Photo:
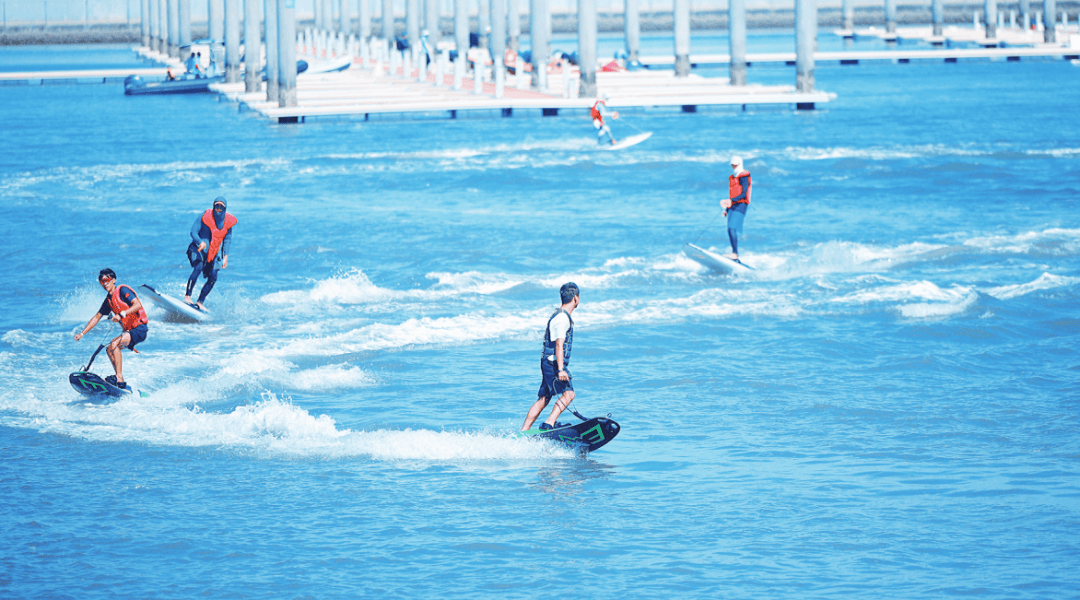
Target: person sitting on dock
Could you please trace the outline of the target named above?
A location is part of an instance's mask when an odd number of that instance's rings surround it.
[[[590,112],[594,127],[598,130],[598,143],[603,143],[603,136],[606,135],[612,145],[618,143],[613,136],[609,127],[604,121],[604,117],[610,114],[612,119],[617,119],[620,114],[616,111],[610,111],[606,106],[607,94],[602,97],[598,97]]]
[[[226,199],[220,196],[215,199],[212,207],[195,220],[190,232],[192,241],[187,250],[188,258],[193,270],[188,279],[184,301],[191,305],[191,294],[201,272],[206,281],[195,304],[200,310],[205,310],[203,303],[216,283],[219,269],[227,268],[229,248],[231,243],[231,229],[237,224],[237,219],[226,211]]]
[[[121,389],[127,389],[122,370],[122,349],[127,348],[136,352],[135,346],[146,339],[148,331],[148,318],[142,304],[134,290],[130,286],[116,283],[116,273],[107,267],[99,272],[98,281],[107,293],[107,297],[82,332],[73,337],[77,341],[94,328],[103,316],[113,315],[111,320],[121,323],[123,332],[109,343],[106,351],[114,367],[115,375],[105,377],[107,382]]]
[[[729,177],[729,197],[721,201],[721,205],[728,220],[728,234],[732,249],[731,253],[724,256],[732,260],[738,261],[738,237],[741,233],[746,211],[751,201],[751,174],[743,167],[743,158],[734,155],[731,159],[731,165],[733,172]]]

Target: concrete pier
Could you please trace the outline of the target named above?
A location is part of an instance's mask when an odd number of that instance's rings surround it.
[[[368,56],[370,44],[369,43],[372,36],[371,17],[373,0],[358,0],[358,22],[357,31],[358,39],[361,49],[361,56],[365,58],[371,58]]]
[[[985,31],[985,37],[988,39],[996,39],[997,35],[997,0],[984,0],[984,7],[983,16]]]
[[[288,108],[297,106],[296,36],[296,25],[294,4],[295,0],[276,0],[277,5],[278,37],[278,65],[279,89],[278,106],[282,108]],[[278,122],[289,122],[290,118],[286,117]]]
[[[159,38],[160,34],[159,29],[158,6],[158,0],[149,0],[148,4],[149,8],[149,28],[150,42],[146,45],[152,52],[160,52]]]
[[[395,17],[394,12],[393,0],[382,0],[382,7],[381,17],[382,25],[382,38],[392,43],[395,35],[394,21]]]
[[[464,76],[467,70],[467,54],[469,47],[469,24],[466,0],[454,0],[454,36],[457,55],[454,65],[454,89],[462,89]]]
[[[746,0],[729,0],[729,31],[730,75],[729,81],[731,85],[741,86],[746,84],[747,69],[746,48]]]
[[[944,20],[943,0],[932,0],[931,5],[932,36],[937,37],[941,37],[943,32]]]
[[[841,13],[842,11],[842,29],[849,32],[854,30],[854,11],[853,0],[842,0]]]
[[[491,28],[490,19],[490,6],[488,0],[476,0],[477,5],[478,39],[478,48],[489,48],[488,39],[490,35]]]
[[[166,0],[157,0],[158,8],[158,53],[168,56],[168,9]]]
[[[240,41],[240,0],[225,0],[225,75],[227,83],[236,83],[240,81],[240,55],[239,51]]]
[[[507,71],[505,64],[507,19],[506,8],[506,0],[490,0],[492,29],[491,36],[491,52],[493,64],[492,66],[495,89],[494,95],[497,100],[504,97],[506,75]]]
[[[639,60],[640,38],[640,21],[639,0],[624,0],[624,37],[628,63],[633,63]]]
[[[521,32],[520,21],[520,0],[507,0],[507,35],[508,39],[507,44],[510,49],[515,53],[520,52],[520,42],[519,40]]]
[[[427,42],[432,61],[435,61],[438,54],[437,46],[441,38],[441,0],[426,0],[426,9],[425,28],[428,38]]]
[[[249,92],[256,92],[260,90],[261,76],[261,64],[260,59],[262,52],[260,34],[261,21],[260,16],[260,0],[245,0],[244,36],[245,54],[244,58],[245,70],[245,89]]]
[[[277,0],[264,0],[264,17],[266,69],[266,97],[272,101],[279,98],[279,85],[280,59],[278,46],[279,42],[278,11]]]
[[[178,4],[178,47],[188,46],[192,43],[191,28],[191,0],[176,0]],[[181,61],[186,60],[188,56],[177,56]]]
[[[151,3],[147,0],[141,0],[140,5],[140,44],[144,47],[150,47],[150,26],[151,22],[150,15],[150,9]]]
[[[897,26],[897,19],[896,0],[884,0],[885,14],[885,19],[886,31],[889,33],[895,33]],[[796,27],[799,27],[799,14],[798,5],[796,5]]]
[[[532,80],[533,88],[541,91],[547,89],[547,76],[546,65],[551,53],[550,46],[550,38],[551,34],[549,6],[547,0],[531,0],[530,11],[530,38],[532,62],[534,68],[532,74]]]
[[[178,0],[166,0],[167,5],[168,35],[167,54],[173,58],[179,58],[179,48],[178,44],[179,36],[179,27]]]
[[[578,36],[580,77],[579,96],[583,98],[595,98],[597,94],[596,76],[597,58],[597,17],[596,0],[578,0],[578,12],[579,32]],[[563,64],[563,68],[567,69],[568,65]],[[567,75],[564,70],[563,77]]]
[[[221,42],[224,40],[224,11],[223,0],[209,0],[208,7],[208,37],[213,40]]]
[[[1044,41],[1048,43],[1056,43],[1057,41],[1055,22],[1057,21],[1056,0],[1043,0],[1044,27]]]
[[[673,0],[674,39],[675,49],[675,75],[680,78],[689,75],[690,69],[689,55],[690,51],[690,0]]]
[[[420,40],[421,0],[407,0],[406,5],[406,36],[410,46],[409,53],[414,57],[419,57],[418,51],[421,45]]]
[[[814,92],[814,53],[816,49],[817,19],[816,0],[796,0],[796,92],[808,94]],[[810,103],[798,103],[798,109],[813,109],[814,105]]]

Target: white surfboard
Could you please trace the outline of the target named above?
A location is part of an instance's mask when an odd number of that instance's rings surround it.
[[[707,267],[723,273],[733,274],[746,273],[753,271],[753,269],[741,262],[727,258],[721,255],[701,248],[693,244],[688,244],[682,249],[685,255],[699,263]]]
[[[210,313],[193,305],[158,291],[152,287],[144,284],[140,286],[140,293],[151,298],[161,307],[165,309],[173,320],[177,320],[183,322],[199,322],[208,320],[210,317]]]
[[[640,143],[648,139],[652,134],[652,132],[645,132],[635,135],[626,137],[613,144],[604,145],[603,147],[608,150],[620,150]]]

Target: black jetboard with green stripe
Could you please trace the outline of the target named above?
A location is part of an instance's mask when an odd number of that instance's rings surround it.
[[[519,436],[537,437],[561,443],[584,452],[592,452],[609,443],[620,431],[620,425],[610,418],[602,417],[594,417],[579,423],[570,425],[558,424],[559,426],[549,430],[543,430],[535,428],[520,432]]]
[[[125,389],[113,385],[94,373],[86,371],[80,371],[69,374],[69,382],[74,389],[84,396],[88,402],[99,404],[114,402],[120,399],[131,396],[136,397],[149,397],[148,393],[129,387]]]

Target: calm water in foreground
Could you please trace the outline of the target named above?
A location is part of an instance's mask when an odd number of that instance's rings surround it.
[[[1065,598],[1080,590],[1080,142],[1080,66],[1049,62],[818,66],[817,85],[839,98],[813,112],[774,109],[684,114],[628,110],[614,133],[655,132],[650,141],[620,153],[597,151],[588,119],[572,118],[272,125],[211,96],[125,98],[119,85],[0,86],[0,207],[4,228],[0,335],[0,598],[339,598],[372,597],[809,598]],[[95,273],[111,266],[124,282],[182,294],[188,228],[219,194],[239,219],[229,263],[208,303],[216,318],[204,326],[169,322],[152,306],[149,340],[125,359],[125,375],[152,396],[101,407],[83,404],[65,380],[111,332],[105,326],[72,341],[103,299]],[[572,364],[581,413],[610,414],[624,427],[616,441],[585,459],[548,444],[512,439],[537,389],[540,335],[564,281],[582,286]],[[728,251],[719,210],[732,153],[742,154],[756,184],[742,246],[753,277],[718,277],[681,255],[685,241]],[[66,49],[81,64],[138,64],[110,49]],[[751,69],[753,83],[793,83],[793,68]],[[8,70],[41,61],[4,49]]]

